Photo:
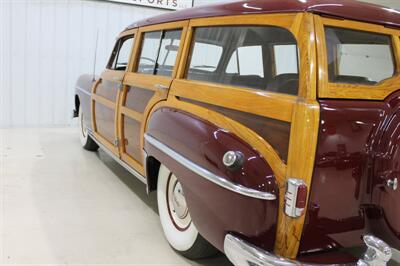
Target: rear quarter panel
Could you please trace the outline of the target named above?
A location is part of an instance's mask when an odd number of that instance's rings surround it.
[[[374,196],[379,192],[386,190],[386,185],[376,184],[379,178],[376,173],[376,160],[382,157],[387,159],[387,154],[381,151],[388,147],[381,147],[381,136],[394,134],[386,131],[387,124],[393,113],[397,112],[400,105],[400,93],[396,92],[383,101],[343,100],[320,100],[321,108],[321,121],[318,145],[310,198],[300,249],[301,254],[324,250],[362,246],[362,235],[369,233],[378,237],[390,244],[395,248],[399,250],[399,237],[394,233],[387,230],[386,213],[391,210],[380,207],[374,200]],[[396,202],[391,202],[394,207]]]
[[[148,122],[147,133],[157,139],[194,163],[232,182],[250,188],[272,193],[279,199],[278,190],[274,173],[263,158],[248,144],[231,133],[189,113],[174,108],[164,107],[153,112]],[[278,200],[268,201],[247,197],[230,191],[214,184],[184,167],[180,163],[164,154],[154,146],[145,141],[145,149],[149,156],[154,157],[169,168],[178,178],[182,184],[193,221],[202,236],[222,251],[225,234],[233,232],[252,243],[267,250],[273,250],[275,240],[278,205]],[[242,168],[234,172],[227,170],[222,162],[223,155],[230,150],[243,152],[245,159]]]

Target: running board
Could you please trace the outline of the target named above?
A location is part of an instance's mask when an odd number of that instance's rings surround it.
[[[95,138],[90,130],[88,130],[88,135],[93,139],[91,140],[95,141],[98,146],[111,157],[117,162],[130,173],[146,185],[147,185],[147,178],[142,175],[127,164],[127,163],[123,161],[117,156],[110,151],[101,143],[97,140]]]

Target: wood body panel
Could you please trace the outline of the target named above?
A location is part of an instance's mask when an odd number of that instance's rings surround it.
[[[103,79],[96,89],[96,96],[98,96],[108,100],[114,103],[116,102],[118,94],[118,89],[119,83],[112,80],[105,80]]]
[[[130,166],[143,175],[145,174],[143,153],[144,143],[143,136],[147,129],[150,117],[160,108],[171,108],[191,114],[229,132],[244,141],[260,154],[272,171],[279,188],[278,213],[274,250],[276,254],[286,257],[296,258],[304,223],[304,216],[298,219],[289,218],[283,214],[285,186],[288,178],[300,178],[310,187],[317,139],[319,120],[319,106],[316,100],[316,69],[317,65],[314,26],[314,15],[306,13],[289,13],[283,14],[221,17],[169,23],[140,28],[136,31],[135,40],[127,72],[119,74],[121,79],[117,81],[115,73],[107,71],[101,76],[103,80],[122,82],[122,88],[117,93],[115,101],[101,90],[96,91],[100,82],[94,87],[92,101],[94,135]],[[196,27],[217,25],[268,25],[286,28],[294,35],[298,43],[300,62],[300,78],[299,95],[295,96],[211,83],[185,80],[185,76],[188,56],[191,48],[191,38]],[[181,42],[175,66],[171,77],[135,73],[144,32],[182,28]],[[96,105],[115,110],[115,134],[121,142],[116,148],[102,134],[101,125],[96,125]],[[179,100],[183,98],[200,102],[203,106]],[[250,116],[258,117],[253,124],[247,121]],[[218,109],[205,108],[205,104],[215,105]],[[283,139],[287,142],[282,146],[276,147]],[[268,124],[263,128],[264,121],[275,121]],[[278,132],[272,134],[268,127]],[[234,112],[226,112],[222,110],[231,110]]]
[[[275,150],[283,161],[285,164],[287,161],[289,144],[290,134],[290,129],[291,125],[290,123],[256,115],[249,113],[226,108],[189,99],[183,98],[179,98],[184,102],[186,102],[201,106],[207,109],[213,110],[231,119],[240,123],[244,126],[252,130],[256,133],[271,145]]]
[[[123,87],[119,101],[119,108],[117,116],[119,121],[117,130],[119,139],[123,140],[119,148],[120,155],[123,160],[140,173],[144,175],[143,138],[146,124],[146,120],[152,108],[157,102],[165,100],[167,97],[169,88],[176,74],[182,51],[184,45],[181,45],[178,51],[175,65],[171,77],[164,76],[136,73],[140,53],[144,34],[147,32],[180,29],[182,30],[181,39],[182,44],[185,40],[188,21],[180,21],[145,27],[138,29],[137,35],[131,56],[129,67],[123,81]]]
[[[117,132],[117,125],[118,121],[116,116],[118,108],[119,92],[119,87],[125,74],[125,71],[105,70],[92,88],[92,129],[95,136],[99,136],[99,141],[107,147],[109,147],[114,154],[118,155],[118,150],[115,146],[114,142],[116,141],[118,135]]]
[[[115,109],[108,108],[108,107],[103,105],[99,102],[95,102],[96,118],[96,126],[97,124],[96,132],[105,138],[108,142],[112,143],[115,139]]]
[[[136,161],[140,161],[142,158],[142,151],[140,147],[140,137],[141,139],[140,133],[141,121],[138,121],[130,118],[126,116],[123,116],[124,132],[125,139],[124,141],[125,153]]]
[[[126,98],[124,107],[131,110],[135,111],[139,113],[143,113],[148,103],[154,95],[154,92],[150,90],[133,87],[130,87]]]

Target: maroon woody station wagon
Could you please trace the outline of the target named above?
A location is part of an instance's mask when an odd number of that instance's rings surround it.
[[[197,259],[215,254],[217,250],[224,252],[233,264],[243,266],[282,265],[400,265],[400,123],[400,11],[349,0],[247,0],[195,8],[159,16],[135,23],[122,32],[118,38],[106,69],[98,80],[85,74],[77,82],[75,115],[79,117],[81,142],[84,148],[93,152],[100,147],[147,185],[148,192],[157,191],[160,218],[167,240],[173,248],[188,258]]]

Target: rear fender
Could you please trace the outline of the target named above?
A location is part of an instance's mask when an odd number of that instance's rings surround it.
[[[146,139],[144,145],[145,150],[149,157],[155,158],[171,170],[177,177],[182,184],[191,215],[193,221],[202,236],[222,251],[225,236],[228,232],[233,232],[255,245],[272,252],[274,246],[278,211],[279,191],[274,172],[261,155],[243,140],[226,130],[184,111],[168,107],[163,107],[154,111],[148,121],[146,135],[162,143],[175,152],[195,165],[221,178],[227,182],[249,189],[272,195],[274,199],[261,199],[238,193],[209,181],[197,172],[184,165],[179,157],[169,155],[158,146]],[[243,155],[243,165],[234,171],[227,169],[223,163],[222,158],[227,151],[240,151]]]

